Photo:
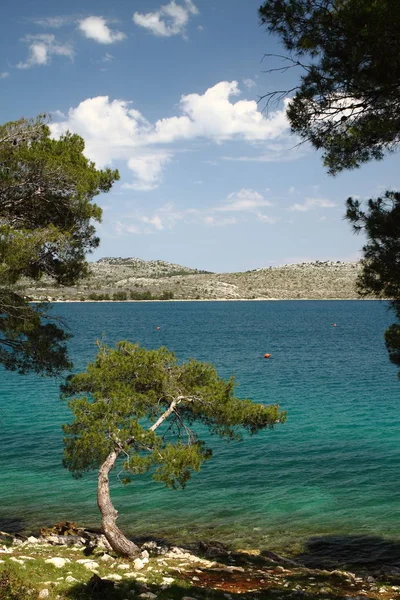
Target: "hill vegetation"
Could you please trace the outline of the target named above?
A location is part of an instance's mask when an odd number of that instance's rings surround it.
[[[74,287],[57,287],[49,280],[43,280],[33,287],[27,280],[24,284],[24,291],[36,300],[114,300],[118,301],[135,300],[229,300],[252,299],[355,299],[359,297],[356,288],[356,280],[361,268],[358,262],[313,262],[263,268],[244,272],[230,273],[212,273],[162,261],[146,261],[136,258],[104,258],[90,265],[89,277]]]

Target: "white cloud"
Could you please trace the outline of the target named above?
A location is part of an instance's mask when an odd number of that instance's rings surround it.
[[[113,61],[114,60],[114,56],[109,53],[105,53],[105,54],[102,59],[102,62],[107,63],[109,63]]]
[[[235,217],[227,217],[225,218],[217,217],[213,215],[206,215],[203,219],[204,224],[215,227],[217,226],[221,227],[222,226],[226,226],[233,225],[238,223],[238,219]]]
[[[327,199],[306,198],[305,202],[303,204],[297,203],[288,208],[292,211],[306,212],[315,208],[332,208],[336,207],[336,203],[333,202]]]
[[[48,65],[51,61],[52,56],[58,55],[68,57],[72,59],[74,54],[73,47],[69,44],[59,44],[53,34],[39,34],[37,35],[28,35],[22,40],[29,43],[29,54],[26,62],[21,62],[17,64],[17,68],[22,69],[26,69],[35,66],[41,66]]]
[[[124,222],[118,221],[115,225],[115,231],[117,235],[136,234],[150,234],[174,228],[177,222],[183,219],[186,213],[191,211],[178,211],[172,203],[168,203],[149,215],[146,215],[138,211],[133,214],[127,215]],[[129,223],[128,220],[133,220],[133,223]]]
[[[251,189],[243,189],[238,192],[229,194],[227,201],[225,204],[217,208],[218,211],[235,212],[253,211],[257,208],[269,206],[272,206],[272,203],[264,198],[259,192]]]
[[[60,28],[74,21],[74,17],[70,16],[56,16],[54,17],[47,17],[34,20],[34,24],[47,28]]]
[[[262,222],[264,222],[270,224],[275,224],[281,220],[277,217],[272,217],[268,215],[263,214],[258,212],[257,215],[257,219]]]
[[[157,188],[161,182],[164,165],[171,160],[171,155],[164,153],[157,153],[155,154],[147,154],[132,158],[128,160],[128,167],[134,174],[136,178],[136,182],[129,184],[123,184],[124,188],[142,191],[149,191]]]
[[[135,12],[133,15],[133,20],[135,24],[148,30],[156,36],[167,37],[178,35],[184,35],[186,27],[190,19],[191,15],[197,15],[199,11],[191,0],[184,0],[183,4],[179,4],[174,0],[169,3],[161,6],[157,11],[146,13],[141,13]]]
[[[158,142],[169,143],[178,139],[205,138],[221,141],[237,138],[241,138],[250,141],[273,139],[288,130],[288,125],[285,108],[272,113],[267,118],[259,111],[256,101],[240,100],[233,102],[232,98],[239,96],[241,92],[236,81],[229,82],[223,81],[210,88],[203,94],[191,94],[182,96],[179,106],[181,116],[162,119],[156,122],[153,140]]]
[[[257,85],[255,81],[253,79],[249,78],[245,78],[244,80],[243,78],[243,84],[249,89],[253,88]]]
[[[0,79],[4,79],[8,77],[9,77],[10,73],[9,75],[9,72],[0,72]]]
[[[207,90],[202,94],[191,94],[183,96],[178,106],[179,115],[161,119],[151,124],[139,111],[133,108],[131,103],[123,100],[110,100],[108,96],[100,96],[84,100],[77,107],[69,109],[67,118],[51,125],[55,138],[69,130],[80,135],[85,139],[85,154],[100,167],[110,164],[116,160],[125,160],[137,179],[129,186],[133,189],[149,190],[154,189],[160,182],[163,168],[173,157],[176,144],[198,139],[219,143],[236,140],[255,141],[275,140],[289,131],[284,108],[266,117],[258,109],[256,102],[244,100],[232,101],[240,92],[236,82],[221,82]],[[170,146],[174,143],[174,150],[161,150],[160,147]]]
[[[96,41],[102,44],[111,44],[122,40],[127,37],[124,33],[117,30],[111,30],[107,25],[107,21],[103,17],[91,16],[80,21],[78,27],[81,32],[88,38]]]

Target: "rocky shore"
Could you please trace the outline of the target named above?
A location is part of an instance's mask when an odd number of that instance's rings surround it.
[[[355,572],[337,569],[331,570],[311,567],[269,551],[232,551],[217,542],[202,542],[182,548],[157,540],[138,541],[141,551],[140,555],[132,560],[116,556],[101,533],[88,530],[67,522],[42,530],[40,535],[27,537],[0,531],[0,600],[38,599],[96,599],[125,600],[136,598],[147,600],[226,600],[249,599],[356,600],[367,599],[394,600],[400,598],[400,568],[391,565],[367,569],[361,567]]]

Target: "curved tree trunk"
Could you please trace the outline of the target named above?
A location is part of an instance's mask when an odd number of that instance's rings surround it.
[[[114,507],[111,501],[109,485],[109,473],[114,466],[120,452],[121,451],[115,450],[109,454],[99,470],[98,479],[98,487],[97,498],[98,506],[102,516],[102,524],[105,536],[107,540],[115,552],[124,556],[138,556],[140,550],[138,546],[126,538],[117,526],[116,521],[118,516],[118,512]]]

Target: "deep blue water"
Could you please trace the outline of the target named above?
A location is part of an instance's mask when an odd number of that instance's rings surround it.
[[[400,386],[395,367],[389,363],[383,341],[383,330],[392,320],[385,304],[372,301],[282,301],[274,302],[171,302],[58,304],[53,311],[65,318],[72,331],[71,354],[78,370],[95,355],[95,339],[104,336],[109,344],[121,339],[136,341],[151,349],[164,344],[182,359],[190,357],[215,363],[221,376],[236,375],[239,396],[279,404],[289,412],[286,424],[235,444],[213,439],[214,456],[190,482],[184,491],[173,492],[142,476],[125,488],[115,480],[112,494],[120,514],[120,522],[129,532],[161,534],[180,539],[187,537],[213,538],[241,545],[266,545],[278,547],[315,535],[356,533],[400,538]],[[0,471],[1,483],[0,528],[20,524],[27,529],[66,519],[98,525],[95,473],[76,481],[62,466],[62,423],[69,420],[68,408],[59,400],[57,381],[1,371],[0,408]],[[272,353],[270,361],[263,358],[264,352]]]

